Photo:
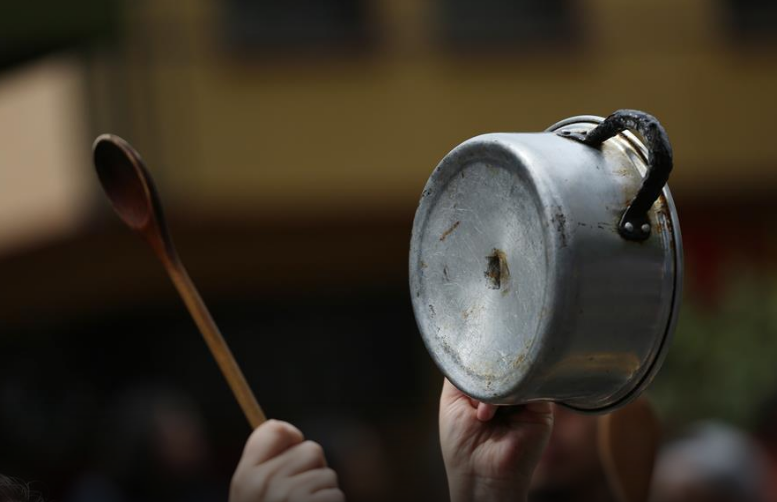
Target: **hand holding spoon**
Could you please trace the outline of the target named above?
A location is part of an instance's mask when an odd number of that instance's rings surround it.
[[[93,146],[95,167],[101,184],[117,213],[127,226],[141,235],[151,247],[165,268],[189,311],[250,424],[254,429],[265,422],[266,418],[235,359],[177,254],[164,217],[161,204],[153,181],[140,156],[127,142],[115,135],[105,134],[98,137]]]

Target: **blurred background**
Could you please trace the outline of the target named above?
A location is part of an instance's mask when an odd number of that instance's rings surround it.
[[[777,143],[772,132],[777,111],[777,4],[768,0],[705,0],[634,2],[611,0],[186,0],[86,0],[26,2],[1,1],[0,8],[0,472],[23,477],[57,500],[107,500],[105,493],[126,486],[142,487],[168,500],[222,500],[249,429],[164,272],[144,244],[121,225],[101,193],[91,166],[91,143],[97,134],[110,131],[129,140],[144,156],[157,181],[182,256],[268,414],[297,424],[308,436],[322,442],[351,500],[443,500],[446,490],[437,442],[436,413],[441,378],[417,334],[407,288],[407,253],[414,209],[428,175],[447,151],[471,136],[494,131],[540,131],[562,118],[583,114],[606,115],[619,108],[644,109],[660,118],[674,144],[676,168],[670,183],[680,213],[686,256],[686,286],[683,309],[673,348],[650,392],[671,438],[701,420],[716,420],[777,451],[777,222]]]

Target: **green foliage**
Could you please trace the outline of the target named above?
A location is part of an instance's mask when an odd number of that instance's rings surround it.
[[[726,292],[715,307],[702,306],[689,297],[682,307],[676,335],[665,364],[648,393],[670,428],[685,425],[692,421],[704,418],[719,418],[747,428],[752,426],[762,402],[777,391],[777,277],[756,276],[752,273],[737,273],[727,283]]]

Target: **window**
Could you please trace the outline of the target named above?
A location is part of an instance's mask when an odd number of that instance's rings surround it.
[[[312,50],[362,47],[369,39],[367,7],[365,0],[228,0],[226,4],[227,36],[230,43],[235,49],[249,52],[279,49],[286,50]]]
[[[577,34],[575,19],[573,9],[574,0],[440,0],[443,39],[448,43],[456,47],[468,47],[509,48],[533,46],[563,44],[573,40]]]
[[[777,41],[777,3],[773,0],[723,0],[725,8],[725,13],[730,31],[735,38],[747,42],[762,42],[768,40]]]

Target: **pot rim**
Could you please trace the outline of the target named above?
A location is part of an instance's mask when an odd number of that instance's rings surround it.
[[[641,395],[652,382],[662,366],[667,354],[673,338],[678,319],[682,295],[684,263],[682,239],[676,207],[668,185],[664,185],[662,192],[666,202],[671,223],[670,232],[673,236],[674,250],[674,263],[673,296],[668,321],[657,352],[648,369],[632,388],[626,394],[615,401],[605,406],[594,408],[582,408],[559,401],[557,404],[581,413],[590,414],[601,414],[608,413],[626,405]],[[598,124],[604,121],[603,117],[592,115],[581,115],[564,119],[548,127],[544,132],[554,132],[565,126],[580,124]],[[633,133],[629,130],[618,133],[631,144],[647,164],[648,160],[648,152],[643,142]]]

